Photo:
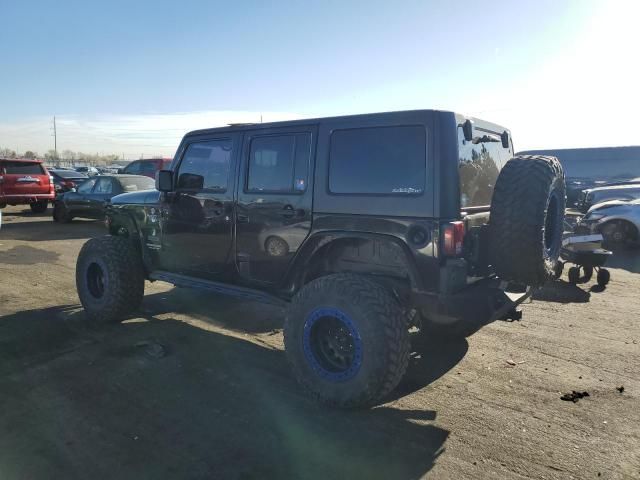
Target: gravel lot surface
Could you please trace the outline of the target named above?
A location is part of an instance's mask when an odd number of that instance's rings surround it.
[[[39,216],[22,207],[7,207],[0,232],[0,479],[170,478],[357,478],[374,479],[453,478],[521,479],[526,478],[640,478],[640,253],[624,252],[611,259],[612,282],[601,292],[588,285],[572,286],[561,280],[537,293],[520,322],[494,322],[465,340],[416,339],[409,372],[389,402],[371,410],[350,412],[328,410],[305,398],[290,375],[282,349],[282,310],[148,282],[140,316],[117,325],[95,328],[85,323],[75,290],[75,259],[84,240],[105,233],[101,222],[77,220],[67,226],[53,223],[49,213]],[[561,395],[576,390],[590,395],[574,403],[560,400]]]

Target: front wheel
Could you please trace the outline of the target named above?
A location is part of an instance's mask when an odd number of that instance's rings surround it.
[[[57,222],[64,223],[70,223],[73,218],[68,210],[62,202],[56,202],[54,206],[53,213],[53,220]]]
[[[76,283],[78,295],[84,308],[86,317],[93,322],[111,322],[121,320],[137,309],[141,302],[144,294],[144,270],[140,254],[128,238],[107,235],[87,241],[82,248],[78,257],[76,268]]]
[[[287,358],[297,380],[311,395],[323,403],[333,406],[349,408],[371,406],[379,401],[396,387],[407,369],[410,344],[407,322],[399,303],[386,288],[363,276],[344,273],[331,275],[314,280],[302,288],[293,300],[285,320],[284,337]]]

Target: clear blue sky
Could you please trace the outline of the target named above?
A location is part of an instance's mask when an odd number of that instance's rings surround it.
[[[459,2],[319,1],[314,2],[174,1],[58,1],[0,0],[0,147],[46,149],[50,142],[45,119],[55,114],[61,119],[60,135],[69,127],[65,148],[95,150],[133,151],[170,150],[176,136],[203,122],[222,122],[234,112],[267,112],[267,119],[293,114],[303,116],[433,107],[459,110],[508,124],[517,140],[520,134],[527,148],[591,144],[579,128],[571,128],[570,138],[555,133],[551,145],[538,125],[549,107],[558,106],[549,114],[570,118],[576,107],[583,108],[585,94],[595,98],[598,113],[619,113],[638,106],[637,91],[620,92],[637,84],[638,71],[627,62],[637,56],[638,41],[628,17],[639,14],[632,2],[546,1]],[[634,143],[634,131],[616,132],[598,143]],[[610,70],[625,57],[624,81],[602,77],[602,69]],[[185,118],[192,112],[211,112],[210,117]],[[549,79],[557,74],[559,86]],[[125,125],[134,125],[128,136]],[[625,45],[628,35],[634,46]]]

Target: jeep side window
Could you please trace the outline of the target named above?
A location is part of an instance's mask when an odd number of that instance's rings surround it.
[[[220,139],[189,144],[184,154],[178,169],[177,189],[188,190],[213,190],[219,192],[225,192],[227,188],[232,148],[232,139]]]
[[[330,143],[329,176],[329,192],[336,194],[363,194],[418,195],[424,193],[426,178],[426,132],[424,126],[395,126],[391,127],[360,128],[334,131],[331,136]]]
[[[298,134],[254,137],[251,141],[246,192],[302,192],[306,190],[307,179],[310,154],[311,136],[308,132]]]

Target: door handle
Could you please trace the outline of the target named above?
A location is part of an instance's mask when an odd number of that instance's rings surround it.
[[[249,223],[249,219],[248,215],[240,214],[238,214],[237,217],[237,222],[240,223]]]

